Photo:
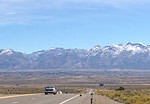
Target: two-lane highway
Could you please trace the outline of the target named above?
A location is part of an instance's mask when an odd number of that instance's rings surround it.
[[[39,95],[34,95],[20,96],[16,97],[18,96],[1,97],[0,100],[0,104],[66,104],[62,102],[69,100],[67,99],[69,99],[74,97],[75,100],[75,97],[80,97],[78,96],[80,95],[72,94],[67,94],[55,95],[51,95],[37,94]],[[71,100],[73,100],[72,98]]]
[[[82,96],[79,95],[81,94],[65,94],[49,95],[39,94],[23,95],[8,96],[0,97],[0,104],[91,104],[91,99],[92,97],[93,104],[122,104],[117,102],[116,102],[106,97],[104,97],[94,94],[95,91],[91,89],[87,89],[86,93],[82,94]],[[92,93],[93,95],[90,94]]]

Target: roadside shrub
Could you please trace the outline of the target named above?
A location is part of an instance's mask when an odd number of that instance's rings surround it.
[[[125,90],[125,88],[121,86],[117,89],[115,89],[120,91]]]
[[[123,91],[121,87],[121,90],[106,90],[108,91],[103,90],[103,92],[101,89],[100,93],[98,90],[97,93],[99,95],[106,96],[116,101],[126,104],[150,104],[150,89],[133,90],[127,90],[129,91],[124,90]]]

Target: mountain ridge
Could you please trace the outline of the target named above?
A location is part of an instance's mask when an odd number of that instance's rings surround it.
[[[97,45],[90,49],[72,49],[56,48],[52,48],[48,50],[44,50],[31,53],[32,54],[27,54],[20,52],[13,51],[12,49],[5,49],[7,50],[1,49],[0,52],[0,69],[88,69],[112,69],[116,68],[121,69],[137,69],[137,70],[141,69],[145,69],[149,70],[150,68],[150,46],[142,43],[132,43],[128,42],[130,43],[124,44],[111,45],[102,47],[99,45]]]

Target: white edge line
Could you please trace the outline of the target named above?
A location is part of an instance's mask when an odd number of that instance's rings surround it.
[[[63,104],[70,101],[71,100],[72,100],[79,96],[80,95],[77,95],[64,101],[59,104]]]
[[[31,96],[36,95],[40,95],[41,93],[37,94],[29,94],[17,95],[8,96],[4,96],[0,97],[0,99],[5,99],[18,97],[20,97]]]

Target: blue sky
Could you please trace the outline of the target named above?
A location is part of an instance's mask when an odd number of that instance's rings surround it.
[[[98,44],[102,46],[113,44],[125,43],[130,42],[136,43],[137,42],[141,42],[146,44],[150,44],[150,0],[1,0],[0,3],[0,49],[7,49],[9,48],[18,51],[29,53],[36,51],[42,50],[46,50],[54,47],[73,48],[92,48],[93,46]]]

